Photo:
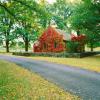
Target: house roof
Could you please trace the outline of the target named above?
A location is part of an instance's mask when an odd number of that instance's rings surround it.
[[[55,27],[55,29],[57,32],[58,33],[62,35],[63,35],[63,40],[67,40],[65,41],[71,40],[71,35],[63,30],[59,29],[56,29]]]
[[[65,30],[58,29],[54,27],[49,26],[44,32],[41,36],[43,36],[45,32],[46,34],[50,32],[48,31],[52,31],[52,30],[57,32],[59,35],[63,35],[63,40],[67,41],[71,40],[71,35],[67,32],[63,31]],[[49,34],[48,35],[52,34],[52,32]]]

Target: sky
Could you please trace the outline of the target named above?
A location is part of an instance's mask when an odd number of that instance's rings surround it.
[[[51,5],[53,3],[57,0],[47,0]],[[77,0],[68,0],[72,3],[76,1]]]
[[[57,0],[45,0],[51,4],[55,2]],[[68,0],[69,1],[72,3],[73,3],[78,0]],[[1,2],[8,1],[6,0],[0,0]],[[66,0],[66,1],[67,1],[67,0]]]
[[[51,5],[53,3],[57,0],[47,0]]]

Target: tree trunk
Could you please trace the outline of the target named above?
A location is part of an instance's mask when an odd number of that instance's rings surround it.
[[[9,50],[9,40],[6,40],[6,51],[8,54]]]
[[[6,51],[8,54],[9,50],[9,32],[7,32],[5,33],[6,37],[6,42],[5,40],[6,44]]]
[[[6,44],[6,52],[9,52],[9,40],[10,30],[13,23],[12,24],[11,19],[9,25],[8,23],[9,27],[5,32],[6,42],[5,40]]]
[[[28,37],[25,37],[25,51],[28,52]]]
[[[93,44],[92,42],[90,48],[91,46],[91,52],[93,52]]]
[[[85,44],[83,47],[83,52],[85,52]]]

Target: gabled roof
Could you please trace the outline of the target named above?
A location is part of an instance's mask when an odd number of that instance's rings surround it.
[[[56,29],[55,27],[55,29],[57,32],[58,33],[62,35],[63,35],[63,40],[66,40],[67,41],[71,40],[71,35],[63,30],[59,29]]]
[[[63,35],[63,40],[67,41],[71,40],[71,35],[63,30],[55,28],[56,27],[49,26],[44,32],[41,36],[45,35],[45,32],[47,34],[48,32],[48,35],[54,34],[51,32],[49,34],[49,31],[55,31],[57,34],[62,35]]]

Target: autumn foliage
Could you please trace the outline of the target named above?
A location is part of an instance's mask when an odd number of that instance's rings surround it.
[[[84,48],[86,36],[82,34],[78,36],[76,36],[73,34],[71,34],[71,39],[68,43],[68,41],[64,42],[64,35],[59,33],[58,34],[58,30],[57,32],[56,29],[52,27],[48,27],[47,31],[46,29],[35,44],[34,42],[33,49],[33,51],[36,52],[61,52],[67,50],[68,52],[68,49],[72,50],[74,52],[83,52],[84,50]]]
[[[38,39],[37,43],[34,44],[33,49],[34,47],[34,52],[60,52],[65,50],[65,45],[63,41],[63,35],[59,34],[54,28],[50,27],[45,31],[44,31],[40,38]]]
[[[80,42],[86,39],[86,36],[82,34],[78,36],[71,35],[71,39],[72,41],[76,41]]]
[[[76,51],[74,52],[84,52],[84,48],[86,40],[86,36],[83,34],[79,34],[81,35],[76,36],[73,34],[71,34],[72,47],[73,46],[74,48],[74,45],[77,45],[75,49]]]

